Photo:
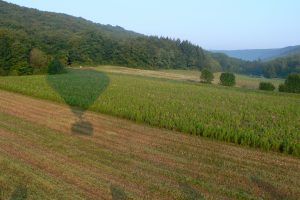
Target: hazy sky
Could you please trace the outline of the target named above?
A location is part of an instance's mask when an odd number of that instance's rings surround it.
[[[270,48],[281,47],[300,44],[300,0],[83,0],[7,0],[13,3],[42,10],[60,12],[85,18],[103,24],[119,25],[130,30],[149,35],[167,36],[175,38],[187,39],[207,49],[229,49]]]

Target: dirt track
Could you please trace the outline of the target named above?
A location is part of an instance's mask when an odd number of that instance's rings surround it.
[[[131,198],[163,199],[182,198],[186,195],[198,195],[203,197],[216,199],[225,198],[237,198],[236,190],[246,192],[249,196],[276,199],[289,197],[295,199],[300,197],[299,187],[300,183],[300,160],[289,156],[272,153],[266,153],[261,151],[187,135],[165,130],[158,129],[133,123],[129,121],[95,113],[87,112],[83,114],[83,124],[74,128],[74,124],[79,121],[78,117],[81,111],[67,106],[33,98],[0,90],[0,112],[21,118],[33,124],[41,125],[62,133],[62,148],[69,148],[70,152],[66,152],[55,146],[59,139],[55,138],[51,139],[50,133],[32,133],[34,137],[30,137],[21,132],[9,130],[4,127],[15,126],[10,120],[0,122],[0,157],[5,155],[24,162],[28,165],[50,175],[64,184],[70,185],[86,198],[94,199],[98,198],[109,199],[113,198],[111,185],[117,185]],[[39,142],[39,138],[43,141],[47,139],[47,143]],[[79,132],[88,134],[77,134],[73,132]]]

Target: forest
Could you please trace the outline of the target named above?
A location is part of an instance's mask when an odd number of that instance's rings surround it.
[[[54,59],[58,59],[66,65],[118,65],[138,68],[155,69],[167,68],[182,69],[197,69],[201,70],[204,68],[214,71],[224,71],[270,77],[285,77],[292,72],[300,72],[300,55],[296,55],[280,58],[266,62],[258,61],[250,62],[228,57],[224,54],[208,52],[197,45],[195,45],[188,41],[164,37],[150,36],[146,36],[132,31],[128,31],[119,26],[103,25],[91,22],[82,18],[74,17],[68,15],[41,11],[22,7],[2,1],[0,1],[0,75],[13,75],[42,74],[46,73],[48,64]]]

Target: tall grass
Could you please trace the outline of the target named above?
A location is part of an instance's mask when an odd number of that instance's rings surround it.
[[[300,152],[300,95],[272,93],[234,88],[226,88],[219,86],[197,84],[153,78],[116,74],[104,74],[99,72],[82,70],[71,70],[68,74],[55,76],[58,82],[69,83],[61,87],[68,87],[75,93],[86,93],[87,88],[79,86],[86,83],[87,79],[98,79],[103,81],[103,87],[108,87],[101,93],[99,97],[88,109],[121,117],[155,126],[220,140],[269,150],[282,152],[299,156]],[[54,101],[63,102],[66,97],[57,93],[57,89],[53,89],[47,80],[47,76],[29,76],[25,77],[0,77],[0,88]],[[72,102],[68,101],[70,105],[81,106],[86,97],[78,94],[76,98],[71,98]],[[73,84],[78,84],[75,90]],[[90,90],[96,89],[91,86]]]

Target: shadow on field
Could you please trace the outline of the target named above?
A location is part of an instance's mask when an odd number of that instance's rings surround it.
[[[180,182],[179,185],[180,189],[182,192],[184,196],[183,197],[184,200],[202,200],[206,199],[202,196],[203,195],[191,187],[186,183],[182,182]]]
[[[57,93],[71,109],[74,114],[79,119],[72,126],[71,130],[73,134],[89,135],[89,136],[93,134],[93,128],[92,124],[88,121],[84,119],[84,114],[87,109],[93,104],[106,89],[108,86],[110,81],[108,76],[104,73],[93,70],[88,69],[84,70],[74,69],[69,69],[67,74],[51,75],[47,75],[47,82]]]
[[[1,184],[0,187],[0,200],[4,199],[4,194],[5,196],[4,191],[1,187]]]
[[[258,177],[253,177],[255,176],[251,177],[252,182],[254,182],[259,188],[267,193],[271,199],[278,200],[287,199],[287,195],[283,193],[282,193],[272,185],[269,183],[263,180]]]
[[[17,187],[12,194],[10,198],[10,200],[26,200],[27,198],[27,188],[25,186],[21,185],[17,186]]]
[[[111,191],[112,196],[112,200],[126,200],[128,199],[123,189],[115,185],[111,185],[110,189]]]

